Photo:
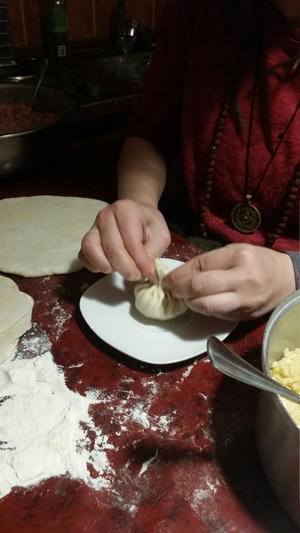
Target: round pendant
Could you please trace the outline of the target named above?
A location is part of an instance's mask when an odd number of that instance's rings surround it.
[[[261,216],[259,210],[249,201],[237,204],[232,210],[231,213],[231,220],[233,225],[239,232],[247,234],[252,233],[260,226],[261,222]]]

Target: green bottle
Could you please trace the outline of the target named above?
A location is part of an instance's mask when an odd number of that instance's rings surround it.
[[[49,45],[49,59],[55,62],[62,63],[66,62],[68,54],[68,40],[67,17],[66,0],[52,0],[51,4],[49,8],[48,19]]]

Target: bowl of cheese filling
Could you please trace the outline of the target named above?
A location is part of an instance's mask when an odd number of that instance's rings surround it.
[[[259,455],[266,475],[272,488],[280,502],[295,522],[300,525],[299,486],[300,426],[300,404],[286,400],[277,395],[261,392],[257,409],[256,424],[256,438]],[[263,371],[270,377],[299,394],[300,403],[300,290],[297,290],[283,301],[272,313],[267,323],[264,334],[262,349],[262,363]]]

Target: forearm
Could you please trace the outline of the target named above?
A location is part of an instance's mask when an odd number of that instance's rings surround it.
[[[128,198],[151,206],[157,208],[159,200],[164,189],[166,181],[166,165],[163,158],[151,143],[144,139],[136,137],[130,137],[125,142],[121,154],[118,167],[118,199]]]

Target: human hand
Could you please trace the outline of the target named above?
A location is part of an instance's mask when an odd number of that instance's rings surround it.
[[[270,311],[277,305],[289,294],[295,290],[295,278],[292,263],[288,255],[264,247],[247,244],[230,244],[221,248],[207,252],[195,257],[184,265],[169,273],[163,280],[163,286],[168,289],[177,297],[183,299],[187,306],[200,314],[214,316],[219,318],[239,321],[253,319]]]
[[[110,273],[117,270],[125,279],[133,281],[145,276],[155,281],[156,275],[153,259],[161,256],[170,243],[170,234],[162,214],[156,208],[127,199],[123,199],[115,202],[99,212],[93,225],[83,238],[79,254],[79,258],[85,267],[94,272]]]

